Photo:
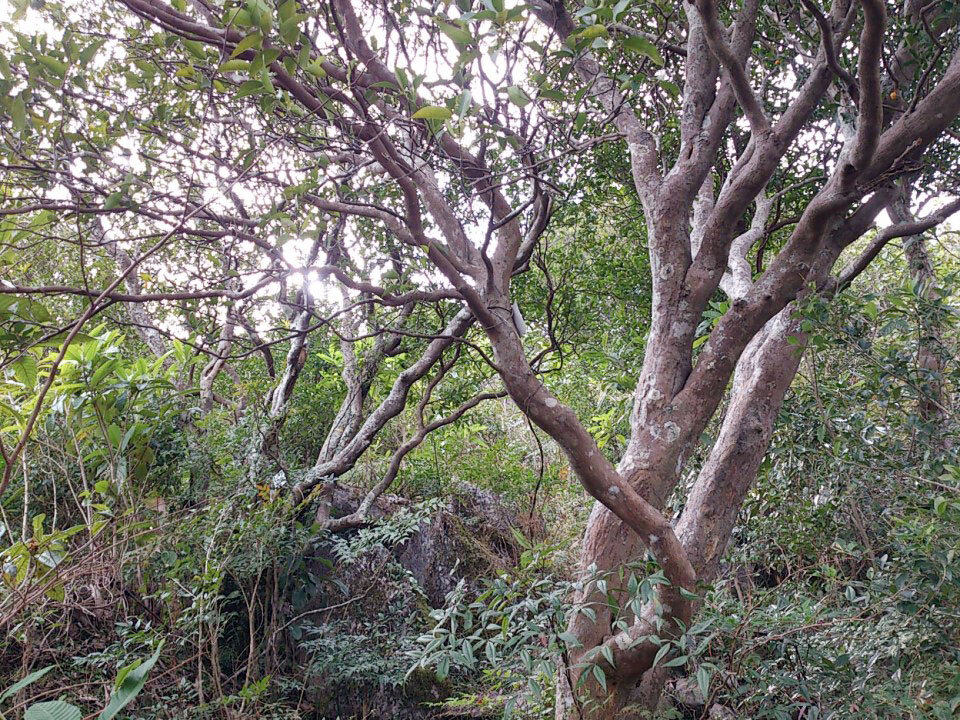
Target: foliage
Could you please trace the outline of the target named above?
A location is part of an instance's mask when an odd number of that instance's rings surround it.
[[[506,402],[487,322],[467,322],[431,360],[428,353],[457,315],[474,278],[451,290],[440,213],[415,219],[413,208],[445,206],[470,247],[501,248],[506,221],[487,202],[497,191],[537,241],[509,276],[512,319],[533,376],[573,412],[607,461],[623,459],[631,438],[630,411],[647,354],[665,268],[650,261],[654,223],[634,184],[630,142],[583,72],[586,54],[656,138],[659,167],[682,160],[686,70],[685,16],[668,3],[570,2],[566,40],[542,22],[544,3],[369,3],[361,35],[391,72],[375,78],[347,42],[336,4],[265,0],[187,3],[15,1],[0,10],[0,363],[0,699],[6,714],[33,720],[75,720],[107,696],[98,718],[317,718],[358,713],[551,717],[560,672],[575,672],[577,692],[614,685],[610,644],[584,649],[567,629],[571,619],[611,612],[610,634],[649,617],[659,631],[637,639],[657,646],[652,667],[669,677],[661,717],[842,718],[950,718],[960,713],[960,466],[955,394],[960,384],[957,242],[953,229],[923,231],[932,279],[900,256],[916,238],[891,243],[856,284],[798,288],[796,352],[804,355],[755,483],[742,506],[716,582],[680,596],[701,606],[698,619],[667,628],[660,593],[674,586],[646,554],[608,574],[575,562],[591,508],[559,445],[531,421],[526,401]],[[784,248],[836,165],[853,108],[836,78],[760,193],[776,207],[745,259],[752,279]],[[788,111],[819,47],[815,21],[790,4],[772,3],[760,16],[747,76],[773,118]],[[513,532],[488,533],[482,517],[440,528],[467,536],[446,573],[457,585],[438,609],[400,555],[441,516],[465,484],[493,492],[510,502]],[[926,4],[923,32],[891,6],[884,58],[906,47],[923,74],[914,98],[905,84],[882,88],[884,112],[910,107],[943,76],[957,44],[956,2]],[[918,185],[914,206],[935,205],[955,191],[956,130],[949,130],[917,161],[890,171]],[[715,287],[688,325],[692,360],[699,359],[743,308]],[[675,465],[683,480],[665,505],[676,521],[720,431],[721,411]],[[750,149],[745,119],[738,116],[717,148],[705,190],[724,188]],[[393,467],[392,497],[374,496],[371,513],[331,532],[328,496],[348,484],[357,508]],[[752,201],[721,235],[744,234],[762,210]],[[410,201],[403,183],[420,172],[437,196]],[[838,47],[838,64],[859,71],[852,34]],[[383,142],[406,169],[392,177],[385,156],[363,154]],[[886,189],[882,176],[856,188],[865,198]],[[465,547],[514,564],[474,563]],[[724,23],[749,4],[726,3],[719,12]],[[845,257],[877,239],[871,230]],[[920,361],[933,345],[938,363]]]
[[[161,642],[154,653],[145,660],[139,659],[119,670],[115,683],[115,687],[108,704],[98,716],[98,720],[112,720],[127,705],[132,702],[144,687],[149,672],[158,660],[163,643]],[[84,715],[78,707],[62,700],[32,703],[25,711],[24,716],[25,720],[76,720]],[[10,687],[0,695],[0,702],[39,680],[55,666],[49,666],[27,676]]]

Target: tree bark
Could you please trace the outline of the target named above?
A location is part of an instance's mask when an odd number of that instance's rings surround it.
[[[918,414],[931,445],[939,451],[949,450],[952,446],[951,433],[947,431],[952,415],[950,393],[944,382],[943,376],[946,364],[951,357],[945,346],[941,330],[943,317],[942,298],[937,285],[937,278],[922,233],[904,237],[903,246],[908,265],[910,280],[917,296],[919,308],[918,327],[918,343],[916,361],[918,381]],[[915,220],[909,204],[910,196],[907,188],[902,187],[897,197],[889,208],[890,215],[897,222],[911,222]]]
[[[721,559],[743,500],[752,484],[768,447],[782,402],[799,366],[803,344],[799,320],[792,317],[793,306],[788,306],[765,325],[742,354],[734,376],[727,410],[716,441],[706,462],[702,468],[676,525],[676,532],[693,565],[700,583],[710,583],[715,579]],[[599,713],[584,714],[569,695],[557,711],[557,720],[606,720],[649,717],[659,700],[666,673],[654,671],[645,675],[640,683],[612,684],[605,706]],[[603,559],[605,567],[610,571],[637,558],[644,545],[607,510],[598,504],[591,515],[585,538],[584,556]],[[584,645],[572,659],[576,662],[613,631],[609,625],[614,614],[609,606],[602,612],[597,607],[598,621],[594,624],[584,615],[577,615],[568,627]],[[594,688],[587,683],[581,691],[590,696]]]

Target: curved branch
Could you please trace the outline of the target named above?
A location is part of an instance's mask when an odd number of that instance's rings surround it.
[[[387,422],[402,412],[411,387],[429,371],[441,357],[443,351],[463,335],[474,321],[474,316],[469,310],[463,309],[446,326],[443,333],[430,342],[418,360],[399,374],[389,392],[380,404],[367,418],[353,437],[332,459],[314,465],[292,489],[294,497],[298,500],[303,499],[315,487],[325,480],[337,477],[352,468]]]
[[[855,104],[859,105],[860,94],[858,85],[852,75],[839,64],[834,41],[833,31],[827,19],[812,0],[801,0],[802,3],[814,17],[820,32],[822,45],[828,65],[835,75],[843,81],[848,93]]]
[[[922,219],[892,225],[879,231],[875,237],[859,255],[848,263],[839,274],[837,280],[838,292],[848,287],[868,266],[891,240],[898,238],[917,235],[931,229],[944,222],[953,215],[960,211],[960,199],[956,199]]]
[[[450,414],[424,425],[422,421],[416,434],[400,446],[391,457],[388,467],[380,481],[367,493],[355,511],[346,516],[328,521],[325,528],[332,532],[336,532],[361,526],[367,523],[369,511],[376,501],[389,487],[396,478],[403,459],[421,444],[429,433],[455,422],[465,414],[485,400],[502,398],[506,396],[506,391],[482,393],[475,396],[462,404]]]
[[[881,130],[883,117],[881,82],[883,42],[886,25],[886,8],[883,0],[860,0],[864,10],[865,21],[861,36],[858,68],[860,95],[856,140],[851,156],[850,163],[857,172],[861,171],[870,161],[878,142]]]
[[[771,128],[770,122],[752,88],[745,67],[739,60],[726,40],[724,28],[720,22],[717,13],[717,6],[715,0],[696,0],[696,6],[702,18],[705,36],[712,50],[727,72],[738,102],[743,110],[755,137],[764,138],[769,135]]]

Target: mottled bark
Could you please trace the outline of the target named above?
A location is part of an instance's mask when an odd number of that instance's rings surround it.
[[[279,452],[278,444],[280,432],[286,421],[293,390],[307,359],[308,349],[308,328],[313,315],[311,307],[305,307],[297,314],[292,329],[295,334],[292,339],[287,354],[283,373],[270,395],[264,427],[259,436],[253,443],[247,458],[248,477],[257,481],[270,458],[276,459]]]
[[[231,310],[227,307],[216,346],[212,353],[211,359],[204,367],[201,372],[199,382],[200,408],[203,413],[210,412],[217,397],[214,391],[214,384],[217,378],[226,366],[228,358],[232,348],[237,324],[236,319]]]
[[[399,347],[400,337],[394,332],[386,331],[378,336],[372,348],[358,358],[352,337],[356,332],[357,325],[355,316],[350,312],[351,319],[339,344],[343,360],[342,376],[346,392],[318,454],[315,464],[320,465],[331,462],[355,435],[363,420],[364,405],[371,387],[384,359]],[[413,308],[412,304],[404,307],[393,329],[400,331]]]

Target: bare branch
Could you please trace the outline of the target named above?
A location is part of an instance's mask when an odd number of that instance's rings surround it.
[[[850,97],[855,104],[859,104],[860,93],[858,85],[850,73],[839,64],[834,41],[834,33],[827,18],[823,14],[813,0],[800,0],[814,17],[820,31],[822,45],[828,66],[833,72],[844,84]]]
[[[860,53],[858,65],[860,96],[856,141],[850,157],[850,163],[857,173],[869,163],[876,147],[881,128],[883,116],[881,82],[883,42],[886,23],[886,8],[883,0],[860,0],[864,10],[865,20],[860,42]]]
[[[944,222],[960,210],[960,199],[955,199],[929,215],[921,219],[892,225],[880,230],[863,251],[846,265],[839,274],[837,279],[838,291],[842,291],[854,281],[879,254],[886,245],[893,239],[919,234],[931,229]]]
[[[696,6],[703,21],[705,36],[712,50],[729,75],[738,103],[744,111],[754,135],[759,140],[767,137],[771,130],[770,122],[752,88],[745,68],[736,56],[726,40],[724,28],[720,22],[717,13],[717,6],[715,0],[696,0]]]

